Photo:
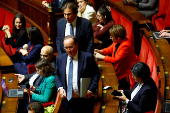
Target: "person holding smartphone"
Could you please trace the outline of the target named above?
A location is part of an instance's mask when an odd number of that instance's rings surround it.
[[[126,102],[129,113],[142,113],[150,111],[154,111],[156,107],[157,99],[157,94],[158,90],[156,85],[154,81],[150,76],[150,72],[151,73],[149,68],[146,64],[142,62],[139,62],[135,64],[131,69],[134,80],[135,78],[136,83],[132,90],[122,90],[124,91],[117,90],[122,93],[122,96],[114,96],[118,99]]]

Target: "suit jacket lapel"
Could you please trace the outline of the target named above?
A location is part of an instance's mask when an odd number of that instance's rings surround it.
[[[81,75],[84,62],[84,56],[82,56],[80,50],[78,53],[78,75],[77,80],[79,84],[80,77]]]

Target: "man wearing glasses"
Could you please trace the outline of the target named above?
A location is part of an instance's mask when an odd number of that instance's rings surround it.
[[[15,74],[17,77],[18,75],[18,82],[20,86],[20,87],[25,88],[26,88],[26,84],[28,81],[30,86],[31,85],[37,87],[39,86],[41,82],[43,77],[38,74],[36,70],[34,73],[30,74],[23,75],[19,74]],[[52,47],[47,45],[48,46],[45,46],[41,49],[40,58],[43,58],[49,60],[54,68],[55,68],[56,62],[56,58],[53,53],[53,49]]]
[[[58,56],[56,61],[56,65],[55,76],[56,87],[60,93],[60,97],[65,108],[67,113],[93,113],[94,103],[94,96],[91,95],[95,94],[95,92],[98,86],[99,79],[100,77],[100,73],[97,65],[94,59],[93,54],[86,52],[80,51],[78,50],[79,46],[79,42],[76,40],[78,39],[73,36],[69,35],[65,37],[63,42],[66,53],[64,53]],[[91,78],[90,84],[86,92],[86,90],[85,89],[85,94],[82,95],[82,99],[80,96],[81,96],[80,90],[82,90],[80,86],[80,82],[82,78],[87,80],[87,78]]]

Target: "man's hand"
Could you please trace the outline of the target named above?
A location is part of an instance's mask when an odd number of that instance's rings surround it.
[[[66,93],[64,89],[62,88],[59,90],[60,94],[60,98],[62,99],[66,99]]]
[[[88,90],[84,96],[84,98],[91,98],[93,94],[93,92]]]
[[[18,78],[18,83],[20,83],[24,81],[25,77],[24,75],[19,74],[15,74]]]

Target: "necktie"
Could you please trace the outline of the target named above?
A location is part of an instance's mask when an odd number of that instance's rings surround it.
[[[70,35],[74,36],[73,27],[71,23],[70,24]]]
[[[67,94],[67,100],[69,101],[72,97],[72,85],[73,71],[73,61],[72,63],[73,58],[70,58],[69,70],[68,77],[68,81]]]

